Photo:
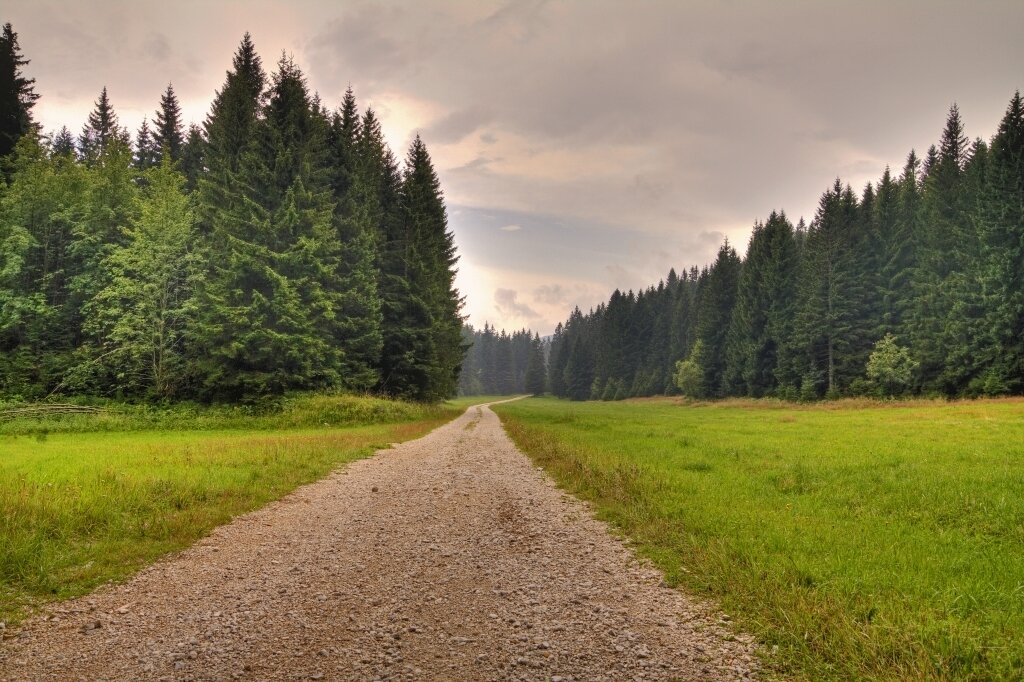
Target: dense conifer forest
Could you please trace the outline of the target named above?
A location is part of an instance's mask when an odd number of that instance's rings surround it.
[[[547,369],[544,344],[538,335],[525,329],[508,334],[504,329],[500,332],[485,322],[484,330],[477,330],[468,324],[463,330],[464,343],[468,348],[460,376],[459,391],[460,395],[479,395],[542,394],[546,389]]]
[[[454,286],[456,253],[438,178],[425,145],[417,136],[401,166],[388,147],[373,109],[359,111],[351,88],[335,111],[310,92],[301,69],[285,56],[269,76],[246,33],[203,124],[185,129],[174,88],[168,84],[155,115],[133,135],[120,125],[110,93],[104,87],[79,136],[65,128],[46,136],[33,121],[34,80],[25,77],[16,33],[7,23],[0,44],[0,396],[25,399],[74,394],[137,399],[253,400],[294,390],[338,389],[433,401],[455,394],[463,355],[461,299]]]
[[[754,226],[744,259],[726,241],[710,266],[669,273],[658,285],[642,291],[614,292],[608,301],[585,315],[576,308],[551,341],[549,388],[558,397],[607,400],[676,393],[702,398],[740,396],[812,399],[858,395],[988,396],[1024,393],[1024,106],[1017,92],[991,141],[969,141],[957,106],[951,108],[940,142],[920,158],[912,150],[900,172],[885,170],[880,179],[857,192],[837,179],[822,195],[812,222],[795,224],[780,210]]]

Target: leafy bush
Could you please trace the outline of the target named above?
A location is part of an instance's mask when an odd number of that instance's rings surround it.
[[[892,397],[905,394],[912,384],[914,373],[920,364],[912,359],[907,348],[899,346],[896,342],[896,337],[889,333],[876,343],[867,363],[866,370],[867,376],[870,382],[879,389],[882,394],[888,397]]]

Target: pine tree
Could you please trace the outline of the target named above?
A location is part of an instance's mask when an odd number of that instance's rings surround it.
[[[779,364],[780,349],[787,343],[792,334],[798,261],[793,228],[783,213],[772,212],[765,224],[755,225],[739,280],[737,294],[727,341],[727,376],[734,393],[759,397],[775,391],[781,379],[785,384],[793,381]]]
[[[563,378],[566,388],[566,396],[573,400],[586,400],[590,397],[594,376],[593,359],[584,338],[580,335],[575,338],[569,351],[565,367],[563,371]]]
[[[199,181],[205,170],[206,142],[202,130],[199,126],[192,124],[189,129],[188,135],[182,149],[180,160],[180,168],[186,179],[186,190],[191,193],[197,189]]]
[[[74,136],[66,126],[63,126],[53,137],[51,144],[51,156],[58,157],[73,158],[76,152],[76,148]]]
[[[979,382],[978,392],[993,394],[1024,391],[1024,104],[1018,91],[1011,100],[992,142],[989,154],[987,180],[978,208],[978,219],[982,253],[979,270],[985,314],[985,325],[989,331],[988,349],[975,349],[989,360],[989,369]]]
[[[704,350],[701,367],[704,373],[704,385],[710,396],[719,397],[726,395],[728,391],[725,371],[726,367],[726,341],[735,303],[742,264],[734,248],[726,241],[719,250],[715,262],[702,279],[699,292],[699,314],[695,337],[702,342]]]
[[[354,95],[350,89],[346,92],[340,111],[331,119],[328,133],[331,174],[330,178],[335,204],[334,218],[337,236],[341,249],[336,285],[341,298],[338,316],[337,342],[344,352],[343,376],[346,385],[356,390],[370,390],[380,383],[380,359],[383,343],[382,316],[377,267],[380,227],[376,220],[379,214],[381,183],[378,171],[385,162],[383,139],[375,140],[371,158],[361,165],[359,153],[360,128]]]
[[[89,115],[79,139],[79,148],[80,154],[87,164],[93,164],[106,150],[113,140],[117,140],[125,145],[129,144],[130,139],[127,131],[122,129],[119,125],[117,116],[110,102],[106,87],[104,86],[95,104],[95,108]]]
[[[161,157],[160,148],[154,144],[153,137],[149,127],[147,119],[144,118],[136,137],[134,164],[137,169],[144,171],[158,164]]]
[[[31,110],[39,96],[34,90],[35,79],[24,77],[21,68],[30,63],[20,52],[17,33],[13,31],[11,23],[5,23],[0,38],[0,158],[6,157],[12,154],[20,137],[30,132],[34,127]]]
[[[154,121],[153,144],[159,154],[165,147],[173,161],[180,160],[184,143],[182,116],[180,105],[171,84],[168,85],[160,100],[160,108],[157,112]]]
[[[206,143],[204,147],[204,165],[207,171],[198,178],[197,190],[200,194],[198,205],[199,230],[207,235],[211,232],[215,214],[232,210],[232,203],[242,191],[237,177],[243,154],[252,142],[263,101],[266,79],[261,60],[255,50],[250,35],[246,32],[233,58],[233,69],[227,73],[224,86],[217,92],[204,125]]]
[[[390,276],[405,279],[404,296],[385,301],[385,306],[395,306],[400,314],[402,329],[397,329],[393,319],[385,313],[383,370],[382,374],[389,392],[418,400],[432,401],[453,395],[458,382],[458,375],[464,352],[460,336],[462,299],[453,285],[457,259],[453,236],[447,225],[447,217],[439,182],[425,145],[417,135],[410,148],[401,185],[401,223],[399,233],[390,235],[384,246],[392,259]]]
[[[938,151],[930,151],[926,167],[921,207],[922,220],[916,269],[914,275],[912,309],[905,335],[913,355],[919,362],[918,386],[928,392],[956,393],[957,387],[943,377],[946,350],[942,344],[945,326],[950,317],[956,294],[950,276],[957,267],[959,248],[969,237],[970,226],[966,207],[963,180],[968,151],[968,143],[958,109],[955,105],[950,109]]]
[[[199,294],[201,311],[194,334],[200,350],[199,363],[207,396],[243,400],[281,393],[290,389],[306,389],[337,385],[340,381],[341,353],[333,341],[339,300],[333,283],[337,270],[338,246],[333,223],[333,210],[324,157],[326,145],[301,70],[289,59],[281,57],[261,119],[254,122],[252,143],[242,151],[235,179],[225,187],[224,204],[211,213],[212,240],[208,274]]]
[[[525,381],[525,391],[535,395],[542,395],[546,389],[546,380],[547,370],[542,343],[539,336],[535,336],[530,345],[529,363],[526,370]]]
[[[858,328],[858,306],[864,295],[854,248],[857,238],[857,201],[849,187],[844,188],[837,178],[833,187],[822,196],[815,218],[808,230],[803,252],[801,271],[798,282],[799,307],[794,334],[805,352],[804,375],[801,382],[801,393],[806,396],[840,395],[854,378],[862,375],[864,362],[860,361],[863,348],[870,349],[871,340],[866,333],[871,331]]]

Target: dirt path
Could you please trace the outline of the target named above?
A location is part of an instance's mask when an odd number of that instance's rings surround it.
[[[559,491],[507,438],[492,410],[477,407],[425,437],[351,464],[325,479],[219,529],[192,548],[148,568],[127,583],[49,609],[0,646],[0,680],[156,679],[165,680],[279,679],[370,680],[514,680],[743,679],[756,674],[750,641],[729,636],[714,611],[660,585],[660,575],[643,565],[575,500]]]

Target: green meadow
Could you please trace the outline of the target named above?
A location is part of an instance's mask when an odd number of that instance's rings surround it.
[[[172,408],[110,406],[105,414],[0,422],[0,621],[16,621],[41,602],[80,595],[105,582],[124,578],[164,554],[186,547],[215,527],[328,474],[332,469],[395,442],[415,438],[459,414],[456,406],[426,406],[370,398],[319,395],[297,397],[263,410],[176,405]]]
[[[569,491],[592,502],[599,516],[615,525],[666,573],[670,582],[715,600],[740,628],[760,637],[766,667],[782,677],[813,680],[1024,680],[1024,400],[884,404],[848,401],[805,406],[759,401],[687,404],[672,399],[605,403],[532,398],[495,407],[514,440]]]

